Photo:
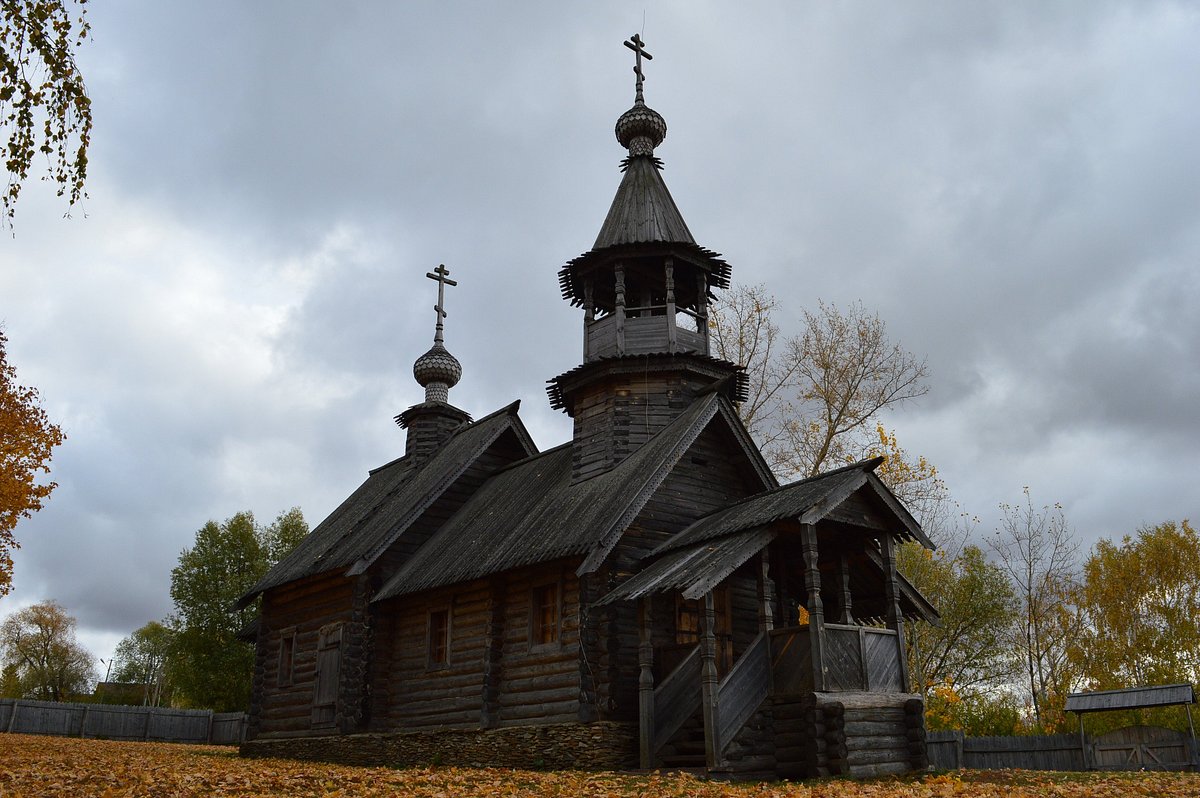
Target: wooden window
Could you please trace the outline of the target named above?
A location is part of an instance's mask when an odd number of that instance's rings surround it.
[[[450,641],[450,614],[448,609],[431,610],[428,617],[428,629],[427,662],[428,667],[440,667],[448,664]]]
[[[559,641],[560,625],[560,592],[557,582],[535,587],[532,593],[531,610],[530,639],[531,647],[556,645]]]
[[[319,634],[313,699],[312,726],[324,726],[333,725],[336,719],[337,700],[340,683],[340,646],[342,635],[342,624],[331,624],[321,629]]]
[[[293,683],[294,671],[295,640],[296,636],[295,627],[291,627],[281,632],[279,653],[278,672],[278,686],[289,686]]]

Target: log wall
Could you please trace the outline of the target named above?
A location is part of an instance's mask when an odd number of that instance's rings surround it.
[[[378,654],[373,679],[380,687],[374,697],[372,728],[383,731],[447,728],[479,728],[576,722],[580,708],[579,590],[573,563],[562,561],[386,601],[376,605]],[[549,583],[558,586],[560,605],[558,642],[533,646],[530,635],[532,593],[535,587]],[[441,665],[428,662],[428,617],[434,610],[449,610],[450,638],[448,661]]]
[[[249,735],[267,737],[311,732],[318,642],[321,629],[340,622],[346,631],[355,617],[355,580],[335,575],[323,575],[306,579],[267,591],[264,596],[256,654],[256,662]],[[280,647],[284,633],[294,635],[291,682],[280,678]],[[360,612],[357,621],[360,625],[364,619]]]

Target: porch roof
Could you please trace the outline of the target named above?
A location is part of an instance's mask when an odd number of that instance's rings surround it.
[[[935,548],[916,521],[873,472],[885,459],[876,457],[753,495],[701,518],[661,545],[654,553],[658,554],[688,547],[700,542],[721,538],[727,535],[789,519],[805,523],[817,523],[860,489],[866,490],[891,519],[894,538],[913,540],[928,548]]]
[[[704,541],[665,553],[642,570],[611,590],[595,603],[601,605],[638,599],[648,595],[679,591],[684,599],[697,599],[718,585],[737,569],[769,545],[778,535],[778,528],[764,525],[716,539]],[[882,603],[884,574],[882,556],[868,548],[866,567],[855,568],[851,576],[851,592],[855,597],[854,606],[856,618],[882,618],[887,613]],[[937,623],[940,617],[936,610],[902,574],[897,574],[900,591],[901,611],[905,618]]]

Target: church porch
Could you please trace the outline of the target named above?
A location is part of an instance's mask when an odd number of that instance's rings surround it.
[[[639,750],[641,767],[703,765],[709,772],[740,776],[806,777],[843,774],[861,776],[904,772],[925,767],[922,701],[909,690],[903,631],[904,617],[936,618],[936,614],[895,570],[896,535],[832,520],[804,524],[793,518],[701,541],[665,553],[602,601],[636,601],[639,609]]]

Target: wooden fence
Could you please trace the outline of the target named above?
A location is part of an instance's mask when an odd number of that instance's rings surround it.
[[[47,702],[43,701],[0,699],[0,731],[16,733],[99,738],[118,740],[142,740],[225,745],[238,745],[245,739],[246,713],[215,713],[210,710],[187,710],[151,707]]]
[[[1200,766],[1200,753],[1187,735],[1165,729],[1146,727],[1131,727],[1097,737],[1087,736],[1081,740],[1078,734],[1017,737],[966,737],[959,731],[929,732],[927,736],[927,751],[931,766],[937,769],[994,769],[1017,768],[1033,770],[1076,771],[1101,769],[1124,770],[1152,769],[1195,770]]]

